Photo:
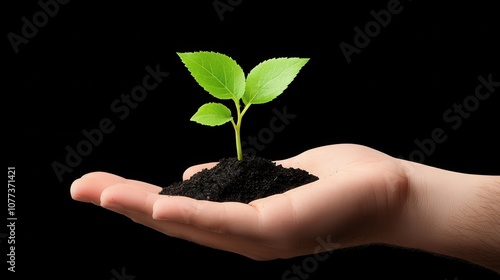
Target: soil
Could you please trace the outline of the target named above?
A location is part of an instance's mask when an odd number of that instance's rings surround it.
[[[164,195],[176,195],[185,196],[201,200],[206,200],[220,202],[224,202],[229,201],[247,203],[257,199],[284,192],[293,188],[315,181],[318,177],[304,170],[296,168],[286,168],[281,165],[277,165],[272,161],[268,159],[254,156],[244,156],[242,160],[235,158],[224,158],[219,161],[217,165],[209,169],[203,169],[186,180],[174,183],[167,187],[163,187],[159,194]]]

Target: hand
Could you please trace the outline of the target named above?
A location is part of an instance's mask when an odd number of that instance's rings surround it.
[[[371,243],[384,243],[398,220],[408,193],[408,180],[400,160],[365,146],[349,144],[337,144],[312,149],[288,159],[275,161],[285,167],[301,168],[319,177],[318,180],[283,193],[256,200],[246,204],[235,202],[215,202],[196,200],[187,197],[159,195],[160,187],[143,182],[123,178],[109,173],[95,172],[87,174],[73,182],[71,189],[73,199],[98,205],[126,216],[134,221],[171,236],[188,240],[207,246],[240,254],[256,260],[266,260],[318,253],[322,251]],[[212,167],[217,163],[210,163],[190,167],[183,175],[184,180],[202,169]]]

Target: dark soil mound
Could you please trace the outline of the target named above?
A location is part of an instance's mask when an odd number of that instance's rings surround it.
[[[240,162],[235,158],[223,158],[217,165],[210,169],[205,169],[193,175],[190,179],[179,182],[163,188],[160,194],[165,195],[176,195],[185,196],[201,200],[207,200],[220,202],[229,201],[233,201],[247,203],[256,199],[284,192],[291,189],[314,181],[319,178],[301,169],[291,168],[285,168],[281,165],[277,165],[270,160],[258,157],[252,157],[246,156]]]

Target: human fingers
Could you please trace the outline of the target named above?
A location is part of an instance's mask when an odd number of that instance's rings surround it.
[[[100,198],[103,191],[111,186],[121,183],[124,184],[129,184],[144,188],[151,192],[159,192],[162,188],[140,181],[127,179],[117,175],[105,172],[92,172],[84,175],[80,178],[75,180],[70,187],[70,192],[73,199],[79,201],[92,203],[96,205],[101,205],[101,200]]]
[[[152,215],[152,211],[155,201],[163,197],[157,193],[161,190],[161,188],[150,184],[131,180],[129,180],[122,183],[117,183],[109,186],[102,191],[100,198],[100,205],[104,208],[126,215],[133,213],[150,217]]]
[[[122,177],[112,174],[104,172],[92,172],[84,175],[80,178],[75,180],[71,185],[70,189],[70,193],[73,199],[79,201],[92,203],[96,205],[100,205],[100,196],[103,190],[109,186],[120,182],[124,182],[126,179]]]
[[[263,260],[276,258],[278,256],[286,256],[283,251],[274,249],[272,241],[268,240],[268,234],[259,230],[258,222],[249,222],[252,217],[256,218],[255,213],[250,213],[252,207],[246,204],[238,203],[231,203],[231,213],[240,213],[232,216],[237,220],[223,218],[224,214],[208,207],[201,206],[198,210],[205,214],[208,210],[212,215],[199,216],[190,214],[191,210],[184,211],[180,208],[189,208],[193,206],[191,202],[198,203],[202,205],[207,203],[219,206],[227,203],[221,203],[195,200],[187,197],[177,196],[164,196],[153,193],[137,186],[118,183],[104,190],[101,197],[101,205],[105,208],[128,217],[135,222],[151,228],[170,236],[187,240],[202,245],[236,253],[255,259]],[[160,201],[168,206],[166,212],[177,212],[174,219],[167,220],[158,218],[155,209],[162,206]],[[205,216],[218,216],[217,222],[203,221]],[[248,207],[248,209],[241,211],[238,206]],[[165,213],[165,205],[160,213]]]
[[[277,250],[272,246],[273,242],[264,242],[239,236],[234,236],[202,229],[189,224],[180,223],[164,220],[157,220],[150,217],[130,212],[127,216],[137,223],[141,224],[171,237],[177,238],[192,242],[203,246],[235,253],[257,260],[266,260],[275,259],[281,257],[290,257],[296,255],[288,255],[281,250]]]
[[[245,242],[237,237],[221,234],[192,226],[192,225],[161,220],[155,220],[152,216],[154,202],[159,199],[169,199],[169,196],[162,196],[158,195],[158,187],[150,184],[138,181],[126,179],[122,177],[107,173],[101,172],[95,172],[97,173],[87,174],[73,183],[72,190],[72,196],[82,201],[89,202],[94,201],[94,204],[102,206],[104,208],[125,216],[131,219],[135,222],[149,227],[170,236],[187,240],[206,246],[237,253],[253,258],[261,259],[268,255],[267,253],[262,253],[257,244]]]
[[[251,205],[237,202],[215,202],[203,200],[196,200],[191,198],[180,196],[168,196],[155,201],[152,215],[154,219],[170,221],[190,225],[208,231],[238,236],[245,236],[255,238],[262,238],[260,215],[259,211]]]

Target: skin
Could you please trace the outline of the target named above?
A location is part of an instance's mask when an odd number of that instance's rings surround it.
[[[170,236],[187,240],[203,245],[240,254],[256,260],[268,260],[306,255],[323,251],[369,244],[384,244],[420,250],[440,255],[462,259],[500,273],[500,176],[469,174],[454,172],[395,158],[366,146],[351,144],[337,144],[315,148],[276,163],[288,167],[302,168],[318,176],[319,180],[283,193],[256,200],[246,204],[235,202],[215,202],[196,200],[187,197],[158,195],[161,187],[103,172],[89,173],[74,181],[71,187],[71,194],[73,199],[94,204],[126,216],[139,223]],[[212,167],[217,163],[207,163],[188,168],[183,175],[184,180],[202,169]],[[318,240],[322,240],[322,246],[318,246]]]

